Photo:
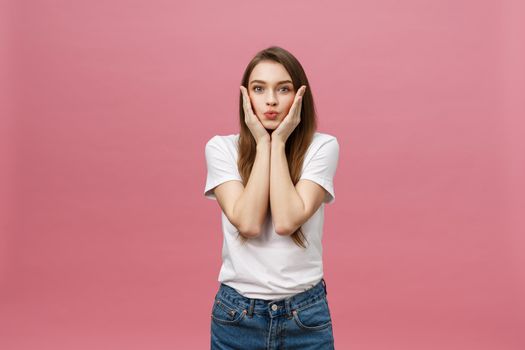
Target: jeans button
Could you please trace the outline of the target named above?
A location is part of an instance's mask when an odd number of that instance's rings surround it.
[[[275,304],[273,304],[271,308],[272,308],[273,312],[274,311],[278,309],[278,306]]]

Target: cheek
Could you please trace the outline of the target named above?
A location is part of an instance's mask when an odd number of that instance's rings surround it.
[[[289,111],[293,104],[294,99],[293,97],[288,99],[287,99],[285,103],[287,113]]]
[[[258,106],[260,105],[259,99],[258,97],[254,95],[249,95],[251,104],[254,109],[259,107]]]

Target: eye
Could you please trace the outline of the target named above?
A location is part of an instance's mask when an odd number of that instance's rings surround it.
[[[254,90],[252,91],[258,92],[262,91],[263,87],[261,86],[254,85],[252,89]],[[290,88],[288,87],[283,87],[280,89],[286,92],[289,92],[290,90]],[[259,89],[261,90],[258,90]]]

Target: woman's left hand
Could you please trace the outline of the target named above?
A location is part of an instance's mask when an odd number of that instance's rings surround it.
[[[302,85],[298,90],[295,96],[294,101],[288,113],[276,129],[271,133],[271,137],[272,141],[279,141],[285,143],[288,138],[293,131],[300,122],[301,120],[301,116],[302,98],[306,89],[306,85]]]

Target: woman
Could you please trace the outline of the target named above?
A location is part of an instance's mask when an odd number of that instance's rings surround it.
[[[306,75],[300,63],[292,54],[280,47],[272,46],[256,54],[245,70],[240,88],[240,134],[215,135],[206,143],[205,152],[208,172],[204,194],[208,198],[217,200],[222,212],[222,228],[224,237],[222,255],[223,261],[218,280],[220,284],[211,312],[211,349],[334,349],[334,343],[331,317],[326,295],[326,285],[323,277],[322,242],[324,204],[335,201],[333,179],[338,163],[339,147],[336,137],[316,131],[316,116],[313,98]]]

